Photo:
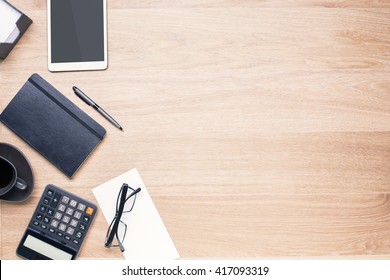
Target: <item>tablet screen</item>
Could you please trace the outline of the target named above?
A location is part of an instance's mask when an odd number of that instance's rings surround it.
[[[103,0],[51,0],[50,12],[51,42],[51,63],[85,62],[104,61],[104,10]]]

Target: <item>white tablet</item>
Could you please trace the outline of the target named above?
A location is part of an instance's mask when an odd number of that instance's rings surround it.
[[[107,68],[107,34],[106,11],[106,0],[47,0],[48,26],[48,67],[50,71],[68,71],[91,70],[101,70]]]

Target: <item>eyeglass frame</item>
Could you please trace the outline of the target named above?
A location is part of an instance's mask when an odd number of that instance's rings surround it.
[[[117,247],[112,244],[114,240],[114,237],[116,237],[121,252],[126,251],[122,243],[126,235],[127,227],[125,223],[121,221],[122,214],[125,213],[131,212],[135,204],[136,194],[140,192],[141,188],[134,189],[130,187],[127,183],[123,183],[120,190],[118,194],[116,205],[116,212],[114,217],[108,228],[106,235],[105,242],[105,247],[108,248],[113,247]],[[124,236],[122,242],[118,236],[118,231],[119,223],[123,223],[125,226],[125,231]],[[126,202],[135,195],[134,202],[130,210],[124,212],[124,207]],[[130,196],[126,198],[128,190],[129,188],[133,191]],[[117,205],[119,201],[119,206]]]

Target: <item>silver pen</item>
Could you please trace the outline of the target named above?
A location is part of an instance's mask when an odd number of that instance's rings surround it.
[[[83,92],[78,88],[75,86],[73,86],[73,90],[75,94],[87,104],[95,109],[104,117],[115,126],[121,130],[123,131],[123,129],[119,123],[105,111],[97,104]]]

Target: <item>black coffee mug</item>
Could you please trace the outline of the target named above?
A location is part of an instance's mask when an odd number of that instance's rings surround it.
[[[5,194],[15,187],[21,190],[26,190],[27,188],[27,183],[23,180],[17,176],[17,171],[14,165],[8,160],[0,156],[0,196]]]

